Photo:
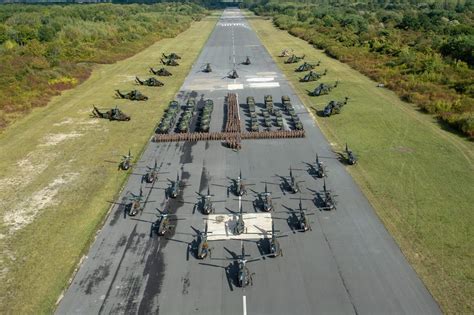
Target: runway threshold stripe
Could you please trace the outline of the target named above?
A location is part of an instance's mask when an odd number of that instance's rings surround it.
[[[246,297],[244,294],[243,299],[243,315],[247,315],[246,299]]]

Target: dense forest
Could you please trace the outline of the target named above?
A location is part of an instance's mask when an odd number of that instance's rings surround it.
[[[473,139],[474,133],[474,1],[419,3],[415,0],[410,2],[396,1],[343,2],[339,1],[307,0],[300,2],[265,1],[245,2],[255,13],[273,17],[276,26],[306,40],[329,55],[349,64],[354,68],[396,92],[402,99],[416,104],[424,111],[436,115],[442,124],[451,126]]]
[[[161,38],[174,36],[188,28],[191,22],[200,18],[206,13],[203,7],[191,3],[162,3],[164,4],[144,5],[135,4],[129,5],[105,4],[83,5],[60,5],[48,6],[15,4],[0,5],[0,130],[17,117],[23,115],[32,108],[45,105],[52,96],[57,94],[62,90],[72,87],[88,77],[93,65],[97,63],[109,63],[130,56]]]

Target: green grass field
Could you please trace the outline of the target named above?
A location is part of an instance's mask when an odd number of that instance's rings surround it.
[[[148,141],[164,109],[178,90],[216,22],[216,18],[210,17],[194,23],[189,29],[174,38],[161,40],[132,57],[114,64],[97,66],[89,79],[79,86],[53,99],[47,107],[38,109],[9,127],[0,136],[0,250],[0,313],[21,314],[51,313],[60,294],[67,286],[68,281],[82,255],[86,253],[96,231],[105,217],[110,206],[107,201],[114,200],[127,176],[125,172],[117,171],[117,165],[105,160],[117,160],[130,149],[136,158]],[[169,67],[174,76],[161,79],[166,85],[160,88],[138,87],[142,92],[151,98],[146,102],[133,102],[114,99],[114,89],[129,90],[137,88],[133,82],[136,75],[145,78],[149,77],[148,66],[158,67],[160,56],[164,53],[175,52],[183,57],[180,67]],[[117,105],[133,118],[130,122],[111,122],[88,117],[94,104],[100,107],[111,107]]]
[[[376,83],[346,65],[328,57],[321,51],[313,48],[310,44],[274,27],[270,20],[252,19],[251,24],[268,50],[295,88],[304,103],[316,117],[315,110],[322,110],[330,100],[343,100],[345,96],[350,97],[349,103],[343,109],[341,114],[327,118],[317,117],[316,121],[337,152],[341,152],[346,141],[359,158],[359,164],[348,169],[376,209],[377,213],[404,253],[442,308],[445,313],[474,313],[474,239],[473,235],[474,217],[474,144],[441,128],[431,116],[420,113],[414,106],[403,102],[391,91],[376,87]],[[296,65],[284,65],[284,58],[275,57],[285,48],[292,48],[297,55],[305,54],[308,62],[323,62],[316,70],[321,73],[326,67],[329,74],[317,83],[298,83],[301,74],[294,72]],[[342,83],[326,97],[308,97],[307,92],[321,82],[334,84],[337,79]]]

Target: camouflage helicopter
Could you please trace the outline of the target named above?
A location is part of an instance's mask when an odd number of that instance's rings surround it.
[[[234,69],[228,73],[227,76],[230,79],[235,79],[239,78],[239,76],[236,70]]]
[[[235,235],[240,235],[246,233],[247,229],[243,218],[243,208],[241,204],[239,212],[237,215],[237,220],[235,225],[233,228],[232,233]]]
[[[324,179],[323,191],[322,192],[324,195],[322,202],[323,204],[323,208],[321,209],[328,210],[336,210],[336,201],[335,199],[336,195],[332,195],[331,191],[327,189],[326,184]]]
[[[181,188],[182,184],[180,180],[179,174],[177,174],[177,177],[175,181],[169,180],[170,184],[166,191],[166,195],[169,197],[173,198],[177,198],[181,191]]]
[[[111,120],[124,121],[129,121],[131,118],[120,110],[117,106],[114,108],[112,108],[105,112],[101,112],[97,107],[93,106],[92,117],[98,118],[102,118]]]
[[[150,72],[154,74],[154,75],[163,76],[172,76],[172,73],[168,71],[168,70],[164,68],[160,68],[159,70],[156,70],[152,68],[150,68]]]
[[[313,90],[315,91],[309,92],[310,97],[311,96],[319,96],[329,94],[330,91],[338,86],[338,81],[336,81],[336,82],[333,86],[326,84],[322,83]]]
[[[175,60],[177,59],[160,59],[161,63],[166,66],[179,66],[179,63]]]
[[[323,115],[326,117],[328,117],[332,115],[333,114],[339,114],[342,109],[343,106],[346,105],[349,98],[347,97],[346,96],[344,102],[336,101],[333,100],[328,103],[325,107],[323,111]]]
[[[242,196],[246,194],[247,193],[246,186],[247,185],[244,185],[242,176],[242,172],[240,170],[239,176],[235,179],[230,179],[232,180],[232,184],[230,188],[231,191],[237,196]]]
[[[280,231],[275,230],[274,223],[272,220],[272,230],[267,232],[271,232],[271,238],[265,237],[267,233],[264,233],[264,237],[258,242],[257,242],[259,249],[262,254],[266,252],[267,252],[266,256],[267,255],[274,258],[279,256],[283,256],[283,251],[278,240],[278,238],[285,237],[289,236],[285,233],[276,233]],[[267,249],[269,250],[264,250]]]
[[[299,82],[307,82],[316,81],[320,79],[323,76],[327,74],[327,69],[325,69],[323,73],[318,73],[312,70],[302,78],[300,78]]]
[[[299,57],[294,54],[292,55],[283,63],[288,64],[296,63],[304,59],[305,57],[305,55],[303,55],[300,57]]]
[[[166,59],[181,59],[181,57],[175,53],[173,52],[168,55],[168,56],[163,53],[162,52],[162,56]]]
[[[142,210],[141,204],[142,202],[143,196],[142,187],[140,187],[139,195],[131,194],[132,196],[130,199],[131,202],[128,207],[128,214],[129,216],[133,216],[137,215],[140,210]]]
[[[307,62],[305,62],[299,66],[295,69],[295,72],[301,72],[308,71],[313,69],[317,66],[319,66],[320,62],[319,62],[316,64],[311,64]]]
[[[199,195],[200,200],[196,206],[198,207],[203,214],[210,214],[216,211],[212,200],[211,199],[214,195],[210,193],[210,189],[208,186],[207,194],[205,195],[197,192],[195,193]],[[222,201],[214,201],[217,202],[224,202]]]
[[[272,198],[271,193],[272,192],[268,192],[267,183],[265,183],[265,191],[261,193],[257,193],[257,198],[254,202],[254,206],[259,207],[262,211],[267,212],[273,211],[274,207],[273,206],[273,199],[279,199],[279,197],[276,197]]]
[[[244,65],[250,65],[251,63],[250,58],[247,56],[245,61],[241,63]]]
[[[211,248],[209,247],[208,240],[208,234],[213,232],[208,232],[208,225],[206,221],[206,223],[204,233],[198,230],[193,228],[193,229],[196,233],[196,240],[193,242],[189,244],[188,250],[191,251],[194,249],[196,259],[202,259],[200,260],[207,258],[208,256],[211,257]]]
[[[147,166],[148,171],[147,172],[143,177],[142,180],[143,181],[150,184],[155,182],[157,179],[158,178],[158,174],[160,174],[159,170],[160,168],[158,167],[156,159],[155,158],[154,165],[155,166],[151,167]]]
[[[116,96],[123,99],[127,99],[135,101],[144,101],[148,100],[148,97],[144,95],[139,91],[137,90],[133,90],[128,93],[122,94],[119,90],[115,90],[116,92]]]
[[[212,72],[211,64],[210,63],[206,63],[203,68],[202,72],[208,73]]]
[[[151,232],[155,232],[157,235],[162,236],[171,231],[175,226],[174,224],[171,224],[171,221],[181,220],[185,218],[175,218],[177,217],[170,218],[171,214],[165,212],[161,212],[159,209],[155,209],[161,214],[157,215],[158,219],[154,222],[152,223]]]
[[[122,155],[122,159],[118,166],[118,170],[122,170],[126,171],[127,170],[131,167],[132,163],[131,163],[133,156],[131,155],[130,148],[128,154],[129,155]]]
[[[316,176],[320,178],[327,177],[327,176],[324,164],[321,162],[319,160],[318,154],[316,154],[316,159],[314,169],[315,167],[315,170]]]
[[[347,155],[347,163],[350,165],[355,165],[357,163],[357,159],[353,152],[352,151],[348,149],[348,146],[346,142],[346,144],[345,151]]]
[[[143,81],[136,77],[135,80],[139,85],[143,85],[153,87],[159,87],[164,86],[164,83],[163,83],[155,78],[151,77]]]
[[[289,181],[287,177],[283,176],[279,176],[283,181],[282,185],[282,189],[286,190],[294,194],[299,192],[300,191],[299,187],[299,183],[304,182],[302,181],[296,181],[295,177],[293,174],[291,166],[290,166],[289,170],[290,172],[289,177]]]

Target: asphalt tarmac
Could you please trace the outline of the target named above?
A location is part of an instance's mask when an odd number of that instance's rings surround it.
[[[281,108],[281,95],[289,95],[306,131],[306,139],[244,140],[240,151],[229,150],[218,141],[191,143],[150,143],[141,157],[117,202],[57,308],[56,314],[150,314],[365,314],[440,314],[440,309],[381,222],[366,198],[346,170],[347,165],[341,162],[245,19],[237,9],[226,9],[220,19],[177,96],[182,105],[190,97],[195,97],[201,107],[207,98],[215,101],[210,131],[221,131],[224,124],[224,99],[228,92],[236,93],[241,106],[240,113],[243,129],[250,118],[244,104],[247,96],[254,96],[258,107],[262,108],[264,95],[272,95],[276,108]],[[233,220],[241,202],[250,229],[268,229],[272,221],[278,231],[287,236],[279,238],[283,253],[282,257],[261,259],[247,264],[254,284],[243,289],[237,286],[236,269],[231,259],[232,253],[239,255],[243,244],[249,260],[262,254],[258,234],[231,241],[232,235],[219,237],[211,242],[212,258],[198,260],[190,250],[196,230],[204,230],[207,220],[194,205],[198,200],[197,192],[206,193],[209,187],[215,201],[216,214]],[[323,181],[311,175],[307,163],[314,163],[316,152],[327,168],[326,186],[337,196],[337,210],[329,211],[319,209],[318,195],[323,188]],[[298,208],[299,198],[309,214],[312,230],[305,232],[291,232],[291,210]],[[275,210],[270,216],[253,207],[254,193],[264,191],[265,181],[273,194]],[[156,221],[160,210],[172,213],[173,230],[164,238],[151,233],[152,222]],[[126,216],[126,206],[131,194],[138,194],[142,186],[146,201],[143,211],[134,217]],[[241,170],[248,192],[240,202],[228,187]],[[282,189],[282,176],[288,176],[291,166],[302,193],[292,194]],[[183,182],[179,197],[166,202],[166,189],[178,173]],[[142,176],[155,160],[161,168],[159,178],[154,184],[142,184]],[[239,79],[227,79],[226,75],[234,68],[238,71]],[[205,64],[210,62],[213,72],[201,72]],[[252,65],[241,65],[247,55]],[[293,128],[288,120],[284,128]],[[185,58],[187,52],[178,52]]]

